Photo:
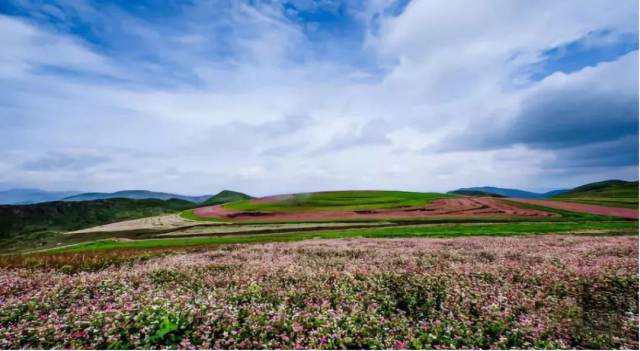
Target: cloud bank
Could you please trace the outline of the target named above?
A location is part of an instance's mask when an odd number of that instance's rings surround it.
[[[228,187],[258,195],[332,189],[393,189],[441,191],[464,186],[491,185],[543,190],[609,178],[638,178],[638,8],[633,1],[383,1],[289,1],[95,2],[61,1],[10,1],[0,6],[0,173],[0,185],[104,191],[138,188],[200,194]]]

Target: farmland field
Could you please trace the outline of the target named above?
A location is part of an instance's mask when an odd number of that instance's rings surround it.
[[[9,348],[280,348],[638,348],[638,237],[540,236],[536,237],[431,239],[341,239],[224,247],[198,252],[178,252],[165,256],[122,263],[98,270],[73,271],[68,267],[0,269],[2,308],[0,316],[0,347]]]
[[[549,1],[463,0],[0,0],[0,350],[242,350],[437,350],[640,349],[639,67],[640,1],[577,0]]]
[[[638,221],[631,218],[572,211],[506,199],[397,192],[366,192],[315,193],[240,200],[223,205],[211,204],[179,212],[55,232],[56,245],[36,249],[11,251],[0,257],[0,348],[467,348],[636,348],[638,335]]]
[[[488,197],[456,197],[442,194],[380,191],[343,191],[306,194],[297,194],[246,200],[219,205],[197,208],[191,212],[191,218],[198,219],[211,218],[224,221],[322,221],[352,219],[426,218],[463,217],[485,217],[489,216],[508,217],[555,217],[555,213],[538,209],[526,208]]]
[[[334,191],[330,192],[322,192],[299,194],[272,196],[259,199],[238,201],[224,205],[225,208],[240,210],[267,211],[273,212],[288,211],[298,212],[310,210],[326,210],[330,209],[353,210],[359,210],[402,207],[422,205],[432,200],[449,197],[448,195],[436,193],[426,193],[391,191]]]
[[[28,240],[21,242],[21,247],[30,248],[20,252],[54,252],[132,248],[184,247],[191,246],[302,240],[312,238],[373,237],[439,237],[485,235],[513,235],[591,232],[601,234],[637,234],[637,221],[629,219],[637,218],[637,212],[630,209],[613,209],[612,216],[623,210],[636,216],[617,217],[570,211],[545,206],[538,203],[525,203],[489,197],[467,197],[428,193],[377,191],[344,191],[276,196],[254,199],[242,199],[223,205],[206,205],[183,212],[83,227],[70,231],[52,231],[55,227],[38,236],[38,240],[48,240],[37,249]],[[56,220],[71,223],[70,219],[65,219],[63,211],[56,211]],[[22,215],[25,210],[17,219],[21,226],[29,220]],[[6,254],[17,252],[7,244],[3,250]],[[551,205],[559,204],[566,207],[569,203],[553,201]],[[77,217],[80,212],[75,208],[72,216]],[[39,218],[42,223],[47,219]]]

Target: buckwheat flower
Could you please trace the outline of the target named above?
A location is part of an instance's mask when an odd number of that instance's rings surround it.
[[[77,331],[75,332],[70,335],[74,338],[81,338],[86,336],[88,334],[84,331]]]
[[[184,349],[191,350],[196,348],[194,346],[188,338],[183,338],[181,342],[179,343],[179,347],[180,349]]]
[[[408,347],[408,342],[406,341],[399,340],[395,340],[394,343],[394,348],[397,349],[407,349]]]

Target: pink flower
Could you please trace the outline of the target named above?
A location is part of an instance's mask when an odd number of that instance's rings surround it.
[[[396,349],[407,349],[408,347],[408,342],[406,341],[396,340],[394,343],[395,350]]]
[[[179,343],[181,349],[194,349],[194,346],[188,338],[183,338],[183,340]]]
[[[70,335],[74,338],[81,338],[87,336],[87,333],[84,331],[77,331],[73,333]]]

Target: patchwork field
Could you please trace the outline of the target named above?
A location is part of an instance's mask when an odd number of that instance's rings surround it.
[[[637,217],[637,211],[630,209],[610,208],[602,213],[610,216],[570,211],[577,204],[577,210],[589,209],[593,206],[554,201],[542,202],[531,201],[527,203],[492,197],[453,196],[444,194],[389,191],[341,191],[274,196],[254,199],[242,199],[221,205],[209,205],[172,214],[123,221],[56,234],[56,245],[25,252],[57,252],[91,250],[132,249],[186,247],[279,241],[293,241],[314,238],[368,237],[440,237],[482,235],[517,235],[563,233],[637,234],[637,222],[628,220]],[[624,212],[627,218],[611,217]]]
[[[349,191],[278,196],[207,205],[184,211],[51,233],[57,244],[0,255],[0,348],[493,348],[638,348],[638,211],[617,208],[603,214],[589,213],[590,204],[574,208],[565,202],[519,202],[515,199],[381,191]],[[61,224],[64,212],[56,211],[56,218]]]
[[[229,246],[189,253],[175,251],[163,257],[103,255],[110,265],[72,265],[80,256],[65,255],[68,265],[49,264],[46,268],[0,268],[2,311],[0,315],[0,348],[96,348],[100,349],[151,348],[418,348],[638,348],[638,237],[540,236],[516,238],[398,239],[364,239],[310,240],[301,242]]]
[[[537,209],[520,207],[492,197],[451,197],[441,194],[427,194],[403,192],[368,191],[364,192],[334,192],[288,195],[246,200],[223,205],[209,206],[196,209],[191,212],[197,217],[212,218],[228,221],[308,221],[358,219],[418,218],[475,217],[497,216],[502,217],[552,217],[558,214]]]

